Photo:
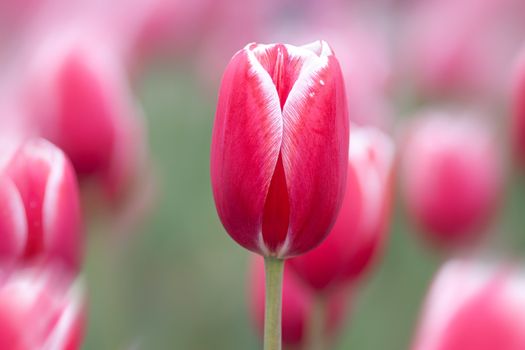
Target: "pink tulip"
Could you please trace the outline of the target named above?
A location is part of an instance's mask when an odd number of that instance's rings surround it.
[[[14,350],[73,350],[80,349],[84,332],[85,310],[81,285],[77,282],[73,284],[65,274],[34,268],[17,271],[4,277],[0,283],[0,348]]]
[[[80,30],[51,34],[41,40],[41,47],[35,50],[34,58],[24,82],[20,103],[27,107],[26,112],[31,124],[35,125],[39,134],[50,140],[62,149],[70,159],[81,181],[88,178],[100,184],[103,192],[111,200],[118,199],[133,183],[143,154],[142,125],[139,117],[140,113],[134,102],[120,61],[110,47],[98,43],[95,38]]]
[[[318,292],[326,292],[331,291],[361,277],[375,259],[384,243],[388,229],[393,185],[392,179],[394,160],[394,146],[390,138],[375,128],[361,128],[353,127],[351,132],[347,184],[342,206],[336,222],[327,239],[316,248],[306,254],[289,260],[289,267],[309,286]]]
[[[211,148],[211,179],[217,211],[224,226],[233,239],[246,248],[263,255],[283,258],[304,253],[319,244],[330,230],[341,204],[346,176],[349,128],[344,85],[339,64],[327,43],[320,41],[300,47],[281,44],[262,45],[250,43],[233,57],[225,72],[220,90]]]
[[[9,150],[3,149],[0,164],[0,238],[0,258],[8,262],[42,260],[60,261],[73,270],[79,269],[82,253],[82,230],[81,215],[76,177],[72,167],[62,151],[43,139],[36,139],[24,142],[17,147],[13,147]]]
[[[304,348],[313,307],[314,297],[310,290],[304,287],[293,273],[288,270],[289,266],[287,263],[285,267],[283,284],[282,335],[282,342],[285,347],[292,347],[298,350]],[[251,316],[258,331],[262,336],[263,332],[265,303],[265,281],[264,262],[262,258],[254,255],[252,258],[249,274],[248,296],[249,300]],[[324,322],[324,332],[326,336],[333,337],[336,332],[341,328],[344,319],[347,303],[347,297],[346,293],[338,293],[330,297],[328,303],[328,308]]]
[[[514,135],[514,141],[516,153],[524,166],[525,164],[525,51],[524,49],[519,58],[517,67],[514,78],[515,80],[513,95],[513,123],[512,128]]]
[[[426,111],[410,128],[403,152],[402,176],[404,195],[410,213],[431,241],[443,245],[460,245],[479,237],[494,211],[502,188],[503,172],[498,145],[490,130],[479,117],[456,115],[443,111]]]
[[[469,261],[453,260],[444,265],[433,282],[425,303],[416,338],[412,350],[519,350],[525,348],[525,280],[523,272],[509,266],[496,266]]]

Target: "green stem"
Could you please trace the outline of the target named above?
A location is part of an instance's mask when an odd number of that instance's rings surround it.
[[[310,321],[308,330],[307,345],[307,349],[312,350],[322,350],[326,349],[324,335],[326,311],[326,304],[324,296],[320,295],[315,295],[313,299],[312,307],[310,317]]]
[[[281,323],[282,301],[282,286],[284,267],[284,260],[270,257],[265,257],[266,290],[265,311],[264,342],[264,350],[281,350],[281,336],[282,328]]]

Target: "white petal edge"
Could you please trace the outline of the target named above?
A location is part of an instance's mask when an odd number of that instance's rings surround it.
[[[24,252],[27,241],[27,218],[24,204],[22,199],[20,193],[10,178],[6,177],[0,181],[4,182],[3,186],[6,186],[7,194],[9,198],[7,201],[10,207],[9,206],[10,213],[14,216],[15,228],[14,232],[16,243],[16,252],[18,256],[21,256]]]
[[[283,130],[284,126],[278,93],[275,85],[270,75],[264,68],[254,53],[260,51],[266,51],[275,44],[265,45],[250,43],[244,49],[247,55],[250,66],[250,74],[257,78],[264,93],[264,97],[267,102],[268,114],[269,115],[273,116],[272,121],[271,134],[281,136],[273,142],[278,142],[278,144],[272,144],[272,149],[279,150],[275,156],[275,161],[272,165],[271,171],[272,175],[276,166],[278,160],[278,156],[281,149]],[[270,249],[265,245],[263,234],[261,229],[258,236],[258,244],[259,248],[265,255],[269,255]],[[272,176],[268,184],[268,190],[270,185]]]
[[[60,192],[60,187],[64,179],[66,162],[66,159],[62,151],[48,141],[41,139],[28,142],[24,147],[24,153],[31,157],[41,160],[49,165],[49,172],[44,193],[43,206],[42,204],[43,246],[48,248],[54,238],[49,236],[53,230],[55,221],[59,213],[57,213],[57,204]]]

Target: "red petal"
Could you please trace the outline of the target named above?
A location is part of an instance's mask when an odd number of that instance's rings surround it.
[[[0,175],[0,237],[3,237],[0,241],[0,259],[6,259],[10,260],[22,255],[26,243],[27,225],[24,205],[18,191],[10,179],[6,176]]]
[[[261,229],[264,205],[270,184],[278,159],[282,136],[282,118],[277,92],[271,78],[248,47],[235,54],[225,72],[221,86],[211,146],[211,177],[214,196],[219,216],[228,233],[240,244],[248,249],[261,253],[267,252],[267,248],[264,246]]]
[[[263,238],[265,243],[270,250],[274,252],[285,242],[288,232],[290,212],[289,201],[285,176],[281,156],[279,156],[275,171],[267,194],[263,217],[262,228]]]
[[[329,231],[334,222],[341,203],[345,185],[348,157],[349,125],[344,84],[339,64],[326,43],[320,42],[299,48],[287,47],[292,58],[303,62],[300,74],[290,92],[283,110],[283,129],[282,154],[290,201],[290,231],[292,235],[288,251],[281,252],[282,256],[299,254],[311,249],[320,243]]]
[[[89,174],[107,169],[110,163],[115,140],[115,106],[116,102],[108,87],[111,82],[104,75],[101,69],[97,69],[84,58],[81,52],[73,52],[64,58],[62,65],[57,73],[56,82],[58,109],[58,129],[56,135],[51,135],[51,140],[64,150],[74,164],[76,170],[81,174]]]

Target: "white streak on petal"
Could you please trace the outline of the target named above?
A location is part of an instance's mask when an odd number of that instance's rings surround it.
[[[277,256],[278,258],[282,258],[287,255],[292,241],[291,236],[291,235],[288,231],[288,233],[286,236],[285,240],[282,244],[277,250]]]
[[[315,97],[315,91],[311,91],[318,85],[323,88],[326,82],[320,83],[322,79],[319,79],[319,72],[328,67],[328,58],[332,53],[328,45],[324,41],[319,41],[305,46],[297,47],[289,45],[285,45],[288,51],[291,60],[298,60],[303,61],[302,67],[299,76],[291,89],[287,99],[283,107],[283,123],[288,135],[292,135],[296,133],[296,125],[300,125],[301,116],[300,111],[304,110],[303,106],[310,99]],[[288,142],[283,142],[283,164],[285,171],[291,168],[290,161],[288,155],[293,151],[287,148],[294,147]],[[320,52],[319,57],[315,52]],[[311,47],[318,51],[310,49]]]
[[[5,181],[4,185],[6,186],[8,199],[6,199],[8,204],[11,215],[13,215],[13,221],[15,224],[15,228],[13,233],[15,237],[16,247],[16,255],[22,255],[27,241],[27,218],[23,201],[19,192],[13,182],[10,179],[6,178],[1,181]]]
[[[268,256],[270,255],[270,251],[266,245],[264,241],[264,238],[261,230],[258,235],[258,246],[261,252],[262,252],[264,256]]]
[[[49,172],[44,195],[42,210],[43,234],[43,246],[48,247],[53,238],[48,236],[54,229],[54,223],[58,216],[57,209],[58,196],[60,195],[60,187],[64,178],[65,163],[66,159],[62,152],[57,148],[47,141],[40,139],[27,144],[25,151],[33,157],[38,158],[45,162],[49,167]]]
[[[66,306],[61,316],[52,333],[43,346],[41,350],[46,350],[65,349],[66,344],[65,344],[72,330],[71,328],[75,326],[82,309],[84,297],[83,296],[83,284],[79,279],[71,287],[64,299]]]
[[[280,150],[280,144],[282,141],[283,123],[278,92],[270,74],[266,71],[256,56],[254,52],[264,52],[271,48],[274,45],[258,45],[253,49],[249,48],[255,44],[248,44],[245,48],[250,65],[250,73],[257,78],[263,91],[267,109],[269,115],[273,116],[271,129],[272,135],[274,132],[281,137],[278,138],[279,143],[278,147]]]

